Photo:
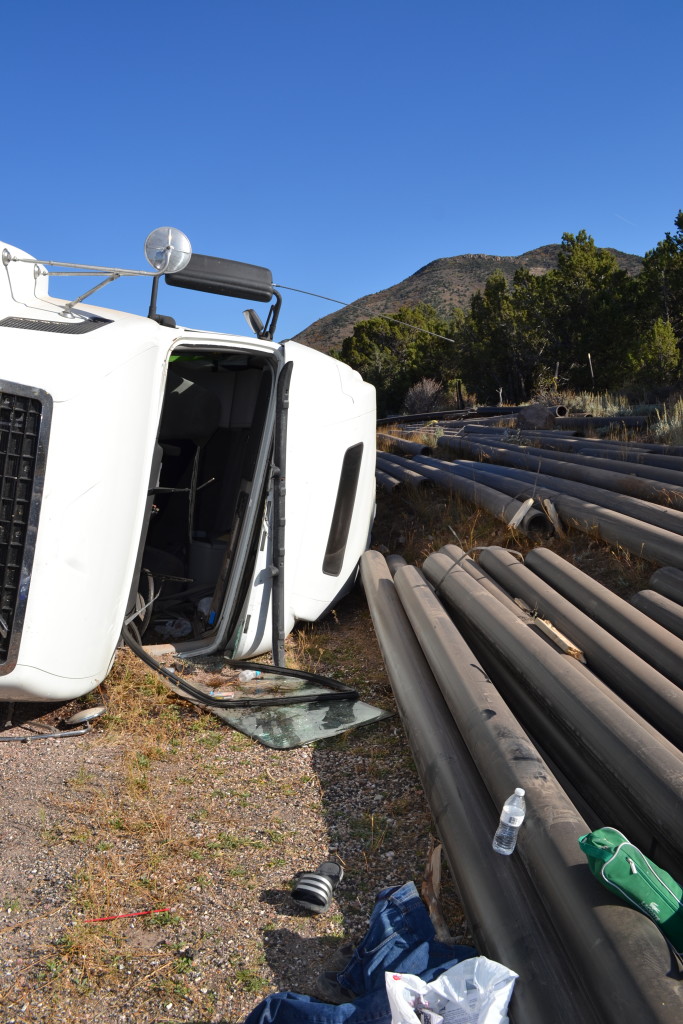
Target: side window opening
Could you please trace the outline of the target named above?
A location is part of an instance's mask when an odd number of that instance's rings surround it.
[[[322,568],[324,575],[338,576],[341,572],[352,519],[364,445],[361,441],[346,450],[344,457],[330,531]]]

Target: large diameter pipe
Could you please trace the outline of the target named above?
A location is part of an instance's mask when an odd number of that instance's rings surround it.
[[[652,574],[649,581],[650,588],[676,602],[683,605],[683,572],[680,567],[674,567],[672,559],[670,564],[666,565]]]
[[[683,538],[657,526],[640,522],[625,514],[609,509],[593,506],[589,503],[567,495],[559,495],[555,500],[557,511],[564,522],[594,536],[615,547],[621,547],[637,557],[663,565],[672,565],[683,569]]]
[[[665,465],[656,465],[654,454],[650,463],[647,453],[638,453],[643,457],[643,461],[621,459],[611,450],[585,445],[581,446],[573,444],[574,439],[569,440],[568,445],[571,450],[555,450],[555,443],[552,438],[545,436],[536,440],[537,447],[532,448],[528,445],[516,443],[505,437],[498,442],[490,441],[510,450],[526,451],[554,461],[560,461],[595,469],[629,479],[634,478],[645,480],[651,485],[657,482],[660,486],[667,483],[679,488],[683,488],[683,460],[671,461]],[[480,435],[474,435],[473,439],[480,439]]]
[[[451,471],[468,475],[485,483],[501,478],[516,479],[527,485],[511,492],[492,481],[489,486],[497,486],[518,498],[522,493],[535,495],[541,487],[569,495],[598,506],[616,511],[642,522],[650,524],[683,536],[683,512],[677,508],[669,508],[607,489],[554,475],[549,472],[534,472],[530,469],[517,469],[506,458],[503,465],[459,460],[449,463],[424,455],[418,455],[414,462],[444,468],[451,467]],[[552,473],[561,470],[561,464],[557,463],[552,466]],[[683,510],[683,493],[680,497],[680,505]],[[580,475],[577,467],[571,467],[577,471],[574,475]]]
[[[500,491],[484,484],[477,483],[470,479],[457,477],[446,470],[435,468],[430,465],[414,461],[402,460],[400,456],[393,456],[394,461],[399,463],[403,462],[422,473],[427,479],[438,484],[478,506],[483,507],[508,525],[517,518],[517,527],[520,531],[532,534],[548,536],[552,533],[552,526],[546,516],[537,509],[522,510],[522,503],[508,497]]]
[[[502,406],[478,407],[472,411],[475,416],[498,416],[502,415],[506,416],[518,414],[524,414],[529,412],[531,407],[528,405],[518,405],[516,406]],[[561,404],[557,406],[541,406],[550,415],[558,417],[563,417],[567,415],[567,408]],[[540,403],[536,403],[533,408],[538,408]]]
[[[390,492],[400,485],[401,482],[398,478],[394,477],[377,467],[376,466],[375,474],[376,482],[380,489],[386,492]]]
[[[527,813],[517,846],[529,874],[557,926],[567,958],[579,972],[585,988],[600,1008],[604,1020],[622,1024],[625,1018],[640,1020],[661,1012],[662,1003],[673,1000],[678,1014],[683,1014],[683,992],[674,980],[666,978],[671,960],[667,944],[657,927],[642,915],[625,914],[621,901],[596,901],[595,883],[576,840],[590,829],[558,783],[420,573],[410,565],[398,570],[395,579],[397,593],[458,729],[495,804],[500,806],[518,785],[526,790]],[[642,973],[632,971],[634,954],[645,967]]]
[[[650,443],[642,440],[637,440],[630,439],[626,442],[618,439],[574,437],[572,443],[578,447],[603,447],[607,448],[622,449],[626,446],[629,450],[656,453],[661,449],[664,454],[673,454],[668,447]],[[545,431],[542,433],[551,438],[557,436],[557,430]],[[571,438],[574,435],[566,435]]]
[[[591,454],[595,453],[598,457],[629,464],[634,463],[654,468],[668,469],[672,471],[683,472],[683,460],[678,456],[667,454],[645,452],[631,449],[627,446],[612,447],[599,444],[589,445],[584,444],[576,449],[581,453]]]
[[[385,473],[412,487],[422,486],[426,482],[424,476],[412,469],[397,463],[377,452],[376,459],[376,466],[380,471]]]
[[[516,617],[529,621],[529,615],[522,610],[510,597],[505,590],[486,573],[482,569],[479,564],[457,545],[453,544],[447,544],[440,549],[440,553],[445,554],[474,579],[478,581],[482,587],[494,595]]]
[[[577,747],[572,730],[567,731],[566,722],[556,716],[551,708],[536,700],[533,690],[529,688],[519,664],[508,665],[502,658],[489,637],[473,628],[471,623],[459,616],[447,594],[437,588],[437,593],[450,604],[459,627],[465,634],[468,642],[486,670],[496,681],[510,705],[533,736],[540,751],[545,751],[545,758],[562,775],[564,787],[572,790],[574,800],[580,802],[593,827],[609,822],[619,828],[652,859],[678,878],[681,870],[681,849],[674,848],[652,829],[650,822],[643,817],[636,801],[628,803],[615,791],[609,776],[586,757],[584,751]],[[544,642],[549,645],[550,657],[570,664],[572,669],[584,675],[591,690],[597,688],[612,699],[620,710],[628,715],[648,733],[655,748],[663,741],[659,733],[610,690],[584,665],[553,647],[546,635],[540,634]]]
[[[594,460],[584,456],[517,445],[501,441],[485,441],[444,434],[439,440],[439,446],[453,450],[462,456],[534,472],[539,472],[595,486],[647,501],[664,503],[683,510],[683,474],[677,474],[675,480],[661,481],[655,478],[650,479],[630,474],[627,470],[615,471],[610,460]]]
[[[563,493],[535,487],[536,496],[550,498],[565,525],[579,530],[608,544],[623,548],[638,557],[664,565],[668,563],[683,568],[683,538],[655,525],[639,521],[628,515]],[[505,480],[504,472],[507,467],[487,466],[485,472],[492,473],[500,469],[502,475],[496,481],[496,486],[501,490],[519,497],[521,493],[528,493],[528,484],[515,487]],[[472,470],[473,463],[464,463],[469,477],[476,479],[476,470]],[[518,478],[523,471],[509,470],[511,477]],[[419,456],[420,462],[428,457]],[[482,473],[485,467],[481,464]]]
[[[683,691],[586,614],[518,560],[511,552],[499,547],[491,547],[481,550],[479,559],[484,569],[511,594],[522,599],[576,644],[584,654],[589,667],[633,708],[679,748],[683,750]]]
[[[642,452],[652,454],[661,454],[669,457],[674,456],[679,457],[683,455],[683,446],[676,446],[663,443],[630,440],[626,441],[619,439],[574,437],[572,442],[577,448],[598,449],[602,448],[616,452]]]
[[[572,658],[572,665],[578,669],[592,683],[597,681],[595,675],[586,665],[584,661],[578,659],[574,652],[565,651],[563,643],[560,647],[559,638],[551,636],[540,624],[538,618],[529,612],[524,602],[516,603],[502,587],[456,544],[448,544],[439,549],[439,553],[446,555],[454,561],[458,567],[463,569],[485,589],[499,600],[514,616],[522,621],[555,650],[559,651],[563,657]],[[659,736],[658,731],[653,729],[653,733]]]
[[[511,466],[476,461],[465,458],[454,458],[450,461],[439,460],[429,456],[417,456],[415,461],[416,468],[421,465],[439,467],[459,478],[469,479],[493,486],[505,493],[520,499],[531,496],[539,501],[545,497],[555,498],[561,491],[564,481],[555,478],[553,487],[539,485],[541,478],[552,479],[526,470],[517,469]]]
[[[587,468],[596,469],[626,477],[643,478],[651,484],[669,484],[673,489],[683,490],[683,472],[679,470],[647,465],[601,456],[597,448],[578,448],[573,443],[574,439],[566,438],[563,444],[547,435],[532,437],[528,435],[521,435],[535,445],[527,444],[521,445],[511,441],[508,436],[494,437],[477,433],[457,433],[444,434],[439,440],[439,445],[450,447],[455,445],[453,438],[467,440],[471,443],[487,446],[499,447],[507,450],[533,454],[556,461],[582,465]]]
[[[683,606],[654,591],[646,589],[635,594],[631,599],[631,604],[676,637],[683,640]]]
[[[578,1021],[599,1024],[600,1017],[577,983],[569,984],[566,973],[569,968],[547,914],[518,857],[509,857],[503,871],[500,857],[490,847],[498,815],[457,730],[399,600],[385,560],[377,551],[368,551],[361,557],[361,576],[377,638],[420,778],[460,893],[470,927],[481,952],[518,972],[510,1014],[518,1024],[574,1024]]]
[[[386,555],[386,563],[392,577],[394,577],[399,567],[407,565],[406,559],[401,554],[396,553]]]
[[[638,810],[649,827],[671,851],[683,851],[683,817],[680,812],[683,795],[683,758],[673,745],[662,737],[658,740],[630,709],[626,710],[615,694],[608,695],[606,686],[591,684],[582,673],[550,648],[445,556],[433,553],[424,563],[423,570],[428,580],[444,594],[449,603],[472,629],[484,638],[503,661],[524,679],[534,698],[572,739],[578,750],[612,787],[617,801]]]
[[[601,417],[588,415],[583,417],[569,416],[562,418],[556,417],[554,426],[558,429],[580,429],[584,430],[608,427],[616,428],[625,427],[632,429],[645,429],[650,421],[644,416],[613,416]]]
[[[409,422],[421,423],[434,420],[440,417],[455,419],[462,419],[472,410],[450,410],[437,410],[425,413],[397,414],[388,416],[377,420],[377,425],[386,425],[396,423],[411,423]]]
[[[439,553],[448,556],[459,567],[491,594],[518,619],[522,621],[532,630],[555,649],[560,651],[564,656],[572,658],[572,664],[577,667],[590,679],[594,680],[595,676],[582,660],[578,660],[574,652],[570,653],[564,651],[564,643],[561,649],[556,638],[550,636],[547,630],[540,626],[538,618],[530,612],[525,602],[513,600],[505,589],[481,568],[480,564],[463,551],[457,544],[446,544],[439,549]]]
[[[546,499],[551,501],[566,525],[627,549],[637,556],[657,562],[675,561],[683,565],[682,535],[675,536],[660,523],[680,528],[680,522],[667,517],[669,511],[658,506],[629,507],[640,518],[626,513],[628,499],[603,494],[596,488],[591,489],[594,501],[565,494],[565,482],[542,474],[534,474],[513,468],[457,460],[451,463],[443,463],[454,475],[463,474],[475,481],[491,485],[518,500],[524,497],[533,497],[539,501]],[[426,456],[418,456],[417,461],[439,463]],[[615,508],[607,508],[599,502],[600,498]],[[580,485],[567,484],[568,489],[579,489]]]
[[[506,590],[482,569],[480,565],[464,553],[458,545],[448,544],[439,549],[439,553],[447,555],[455,562],[457,566],[463,569],[485,589],[494,596],[517,618],[523,622],[563,657],[571,659],[571,663],[593,684],[603,685],[601,681],[583,660],[577,658],[574,652],[566,651],[564,644],[559,637],[554,637],[543,628],[538,618],[522,608],[528,608],[525,602],[517,603],[513,601]],[[629,711],[658,739],[660,735],[659,731],[649,724],[626,704],[620,703]]]
[[[654,454],[663,454],[669,456],[683,456],[683,446],[664,443],[637,441],[630,440],[626,442],[617,439],[613,440],[605,438],[599,439],[578,438],[575,443],[580,447],[591,446],[609,448],[616,450],[623,450],[625,446],[630,450],[636,451],[640,450]]]
[[[617,823],[620,830],[651,859],[673,875],[680,874],[680,853],[662,845],[661,841],[643,820],[638,808],[624,803],[615,794],[610,782],[586,760],[571,737],[549,713],[547,709],[535,701],[532,692],[527,689],[520,675],[497,656],[488,639],[465,627],[466,637],[475,655],[496,684],[503,696],[534,740],[535,744],[564,786],[593,828],[600,827],[604,822]],[[588,672],[580,663],[576,662],[577,666]],[[656,743],[658,733],[652,730]]]
[[[503,425],[508,429],[513,422],[516,415],[512,414],[503,414],[505,415],[494,416],[483,418],[475,418],[477,417],[468,418],[467,422],[483,425]]]
[[[515,431],[516,435],[539,443],[546,447],[550,445],[558,450],[580,450],[592,451],[601,448],[608,450],[623,451],[625,442],[619,440],[597,439],[573,436],[572,431],[564,431],[541,429],[524,429]],[[627,450],[670,456],[683,456],[683,447],[659,443],[629,440]],[[459,424],[447,423],[447,429],[459,432],[484,432],[485,424],[471,424],[471,420]],[[487,428],[486,433],[502,435],[509,434],[509,428]]]
[[[539,438],[539,443],[534,445],[516,443],[505,437],[490,437],[479,434],[442,434],[438,441],[438,446],[453,450],[470,458],[502,460],[504,453],[509,453],[509,465],[514,465],[521,469],[539,469],[538,459],[553,464],[553,468],[540,466],[546,472],[556,472],[554,465],[559,462],[567,479],[573,479],[566,467],[581,467],[591,472],[580,479],[617,489],[624,488],[624,493],[643,499],[649,494],[657,495],[662,490],[672,489],[674,494],[683,494],[683,473],[676,471],[607,459],[579,452],[555,451],[555,447],[547,447],[544,438]],[[512,455],[538,460],[530,466],[521,459],[512,460]],[[600,473],[607,482],[599,483],[596,473]]]
[[[378,432],[377,439],[389,444],[395,449],[406,454],[426,454],[432,450],[432,446],[412,441],[402,438]]]
[[[626,601],[550,550],[537,547],[526,555],[525,562],[526,566],[611,634],[680,687],[683,687],[683,642]]]
[[[546,442],[552,441],[552,446],[558,450],[567,451],[573,450],[572,442],[577,440],[570,431],[522,430],[514,430],[515,435],[534,443],[542,443],[547,446]],[[510,436],[510,428],[490,427],[484,424],[472,424],[468,421],[457,424],[452,424],[444,428],[449,435],[496,439]],[[579,439],[581,443],[585,439]]]

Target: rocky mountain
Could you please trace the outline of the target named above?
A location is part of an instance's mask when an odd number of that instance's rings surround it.
[[[487,278],[496,270],[501,270],[510,283],[518,267],[525,267],[533,274],[544,274],[556,266],[560,244],[550,244],[514,257],[505,257],[480,254],[468,254],[434,260],[397,284],[381,291],[367,295],[316,321],[296,336],[295,340],[323,351],[338,349],[344,339],[351,334],[355,323],[381,313],[393,315],[400,307],[428,303],[443,315],[448,315],[454,306],[466,309],[474,292],[484,289]],[[632,275],[639,274],[643,258],[612,249],[620,267]]]

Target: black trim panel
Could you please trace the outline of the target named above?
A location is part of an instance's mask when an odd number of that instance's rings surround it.
[[[364,447],[364,443],[360,442],[346,450],[343,460],[337,496],[326,550],[321,571],[327,575],[338,576],[342,569],[346,546],[351,524]]]

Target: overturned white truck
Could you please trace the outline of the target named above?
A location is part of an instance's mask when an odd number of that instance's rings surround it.
[[[144,646],[171,640],[185,658],[220,652],[238,660],[272,650],[276,664],[282,664],[284,638],[297,619],[313,621],[323,615],[354,581],[360,555],[367,545],[374,507],[375,391],[343,363],[299,344],[272,340],[280,299],[267,269],[193,254],[166,228],[148,238],[153,285],[148,317],[82,304],[103,283],[133,271],[38,261],[13,246],[0,244],[0,468],[0,701],[63,701],[89,692],[107,675],[125,623]],[[185,329],[155,311],[160,276],[169,284],[264,302],[275,300],[264,328],[254,311],[247,311],[256,338]],[[65,301],[48,293],[49,273],[62,268],[107,276],[77,300]]]

